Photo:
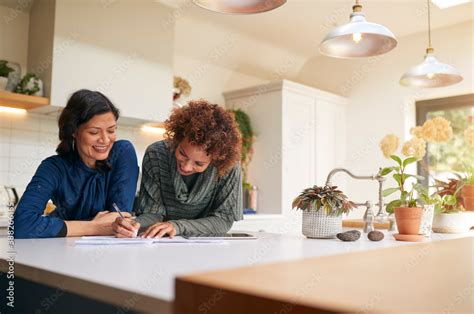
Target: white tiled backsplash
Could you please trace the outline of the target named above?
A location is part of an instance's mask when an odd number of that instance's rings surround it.
[[[0,113],[0,189],[4,185],[15,186],[21,196],[42,160],[50,156],[55,154],[56,147],[59,142],[58,135],[57,117],[30,113],[23,115],[17,115]],[[143,155],[147,147],[152,143],[163,138],[158,134],[154,134],[144,133],[139,125],[135,127],[122,125],[119,118],[118,127],[118,139],[126,139],[132,142],[136,150],[140,168]]]

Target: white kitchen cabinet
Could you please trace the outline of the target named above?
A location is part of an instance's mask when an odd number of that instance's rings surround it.
[[[79,89],[84,88],[101,91],[106,95],[121,109],[122,117],[148,121],[162,121],[166,119],[172,106],[174,27],[174,18],[172,9],[164,5],[150,1],[124,1],[60,0],[52,1],[36,0],[30,14],[30,27],[28,61],[28,70],[39,75],[44,80],[46,97],[50,98],[50,105],[36,110],[44,113],[53,112],[64,107],[70,94]]]
[[[246,112],[250,117],[256,136],[254,157],[249,167],[248,181],[257,186],[259,190],[258,207],[258,214],[282,215],[286,217],[292,214],[291,204],[294,197],[298,195],[302,190],[315,184],[324,185],[326,177],[330,170],[344,165],[345,153],[345,113],[348,99],[337,95],[289,81],[285,80],[263,85],[232,91],[224,93],[227,108],[239,108]],[[237,229],[245,229],[245,220],[236,224]],[[255,219],[246,225],[254,227]]]

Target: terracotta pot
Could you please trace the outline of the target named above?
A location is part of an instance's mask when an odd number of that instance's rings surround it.
[[[418,207],[413,208],[405,207],[404,207],[394,209],[396,222],[397,224],[398,230],[400,234],[416,235],[420,234],[419,233],[420,226],[423,213],[423,209]]]
[[[474,185],[472,184],[465,184],[461,191],[461,195],[464,208],[468,211],[474,211]]]

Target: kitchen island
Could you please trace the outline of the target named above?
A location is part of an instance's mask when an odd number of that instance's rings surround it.
[[[321,240],[311,239],[296,235],[257,233],[258,240],[243,240],[209,244],[204,243],[109,246],[74,246],[75,238],[31,239],[20,239],[15,241],[14,251],[9,250],[7,241],[3,238],[0,245],[1,271],[8,272],[8,261],[13,256],[14,260],[15,276],[27,280],[110,305],[122,311],[129,310],[160,313],[172,313],[175,296],[175,279],[179,277],[177,288],[177,306],[183,299],[192,304],[201,300],[192,294],[182,294],[181,285],[193,281],[193,276],[201,273],[227,270],[239,272],[234,268],[257,267],[254,273],[256,281],[259,275],[268,276],[266,264],[273,264],[267,269],[274,269],[275,265],[282,263],[306,263],[307,259],[314,259],[315,264],[320,259],[326,261],[331,258],[338,262],[339,269],[324,268],[320,270],[325,277],[334,279],[327,289],[331,291],[336,288],[346,291],[341,298],[355,289],[362,289],[365,285],[363,281],[351,282],[344,279],[347,274],[343,273],[343,267],[361,263],[357,260],[366,255],[378,265],[374,268],[368,264],[358,278],[371,281],[374,277],[392,273],[391,268],[384,264],[389,252],[398,247],[413,247],[413,258],[425,250],[422,246],[439,241],[454,244],[457,238],[474,237],[474,231],[467,234],[459,235],[433,234],[431,239],[424,243],[396,242],[389,233],[382,242],[371,242],[363,236],[356,242],[342,242],[336,239]],[[456,265],[444,266],[443,273],[455,271],[463,261],[470,261],[471,268],[473,249],[460,252],[456,255]],[[433,286],[432,293],[435,298],[437,286],[444,284],[437,276],[422,279],[431,281]],[[383,284],[387,287],[395,285],[402,292],[408,289],[388,280]],[[472,267],[470,273],[465,274],[466,278],[472,280]],[[281,264],[283,268],[280,275],[285,276],[285,264]],[[238,284],[233,277],[228,284]],[[287,268],[288,270],[297,269],[298,265]],[[288,272],[288,279],[292,279],[292,272]],[[182,307],[178,307],[178,313],[183,313]],[[28,302],[16,299],[17,303]],[[270,284],[268,288],[273,289],[275,285]],[[313,274],[307,273],[309,280]],[[188,285],[185,289],[195,289]],[[215,282],[209,285],[214,289]],[[194,282],[199,286],[203,282]],[[197,306],[194,311],[199,312]],[[413,268],[413,272],[419,268]]]

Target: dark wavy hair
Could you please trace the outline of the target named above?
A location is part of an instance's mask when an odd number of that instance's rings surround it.
[[[60,155],[66,155],[71,153],[75,153],[74,140],[74,135],[79,126],[87,122],[96,115],[112,112],[117,121],[119,117],[119,111],[107,97],[100,92],[96,91],[91,91],[84,88],[73,93],[69,99],[58,120],[59,134],[59,138],[60,142],[55,151]],[[107,161],[96,161],[97,169],[105,170],[110,168]]]
[[[191,144],[200,146],[210,155],[212,164],[217,168],[218,176],[221,177],[226,173],[240,160],[241,138],[234,116],[221,107],[201,99],[199,100],[190,101],[186,106],[174,109],[169,119],[165,121],[165,137],[171,144],[171,148],[176,148],[180,142],[187,138]]]

